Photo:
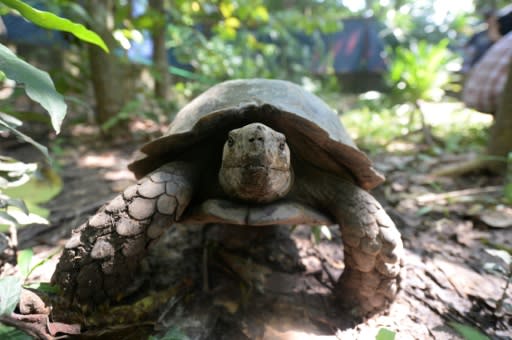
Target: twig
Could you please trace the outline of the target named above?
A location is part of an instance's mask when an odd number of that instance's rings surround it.
[[[435,202],[443,200],[451,199],[464,196],[471,196],[480,194],[485,193],[491,193],[500,192],[503,190],[503,186],[490,186],[482,188],[474,188],[459,190],[437,194],[433,193],[425,194],[420,196],[415,199],[420,204]]]
[[[496,307],[494,313],[496,315],[500,314],[503,307],[503,304],[506,298],[508,288],[512,281],[512,265],[511,263],[510,268],[511,272],[510,273],[507,280],[506,284],[503,290],[502,295],[498,301],[497,300]]]

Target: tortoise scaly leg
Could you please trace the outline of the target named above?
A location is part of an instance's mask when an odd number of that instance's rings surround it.
[[[386,308],[394,299],[398,290],[401,261],[403,247],[400,235],[393,222],[378,202],[367,192],[352,184],[344,183],[343,192],[338,195],[338,209],[334,213],[340,225],[344,249],[345,269],[335,288],[335,293],[347,306],[357,308],[359,314],[368,315]]]
[[[156,239],[179,218],[191,200],[196,176],[193,165],[183,162],[173,162],[165,165],[144,177],[135,184],[129,187],[102,208],[85,223],[73,231],[72,236],[66,245],[51,281],[60,286],[63,297],[67,303],[94,306],[116,301],[136,290],[142,282],[136,280],[137,268],[151,242]]]

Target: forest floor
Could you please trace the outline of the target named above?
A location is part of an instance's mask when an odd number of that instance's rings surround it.
[[[379,339],[386,339],[384,328],[395,333],[397,339],[463,339],[459,330],[469,326],[469,338],[476,339],[473,329],[495,339],[512,339],[512,285],[505,291],[508,269],[495,250],[512,250],[512,209],[503,203],[503,179],[485,174],[477,174],[459,178],[434,178],[428,175],[441,166],[469,159],[474,155],[443,154],[439,156],[427,156],[418,150],[402,154],[381,153],[372,158],[376,168],[386,175],[387,181],[373,192],[394,220],[402,234],[405,252],[400,292],[388,311],[364,320],[355,319],[349,313],[338,309],[331,295],[333,284],[343,270],[343,248],[337,226],[328,226],[317,241],[308,226],[279,226],[250,231],[223,226],[204,227],[177,225],[169,229],[149,256],[140,276],[150,281],[150,289],[171,292],[164,298],[155,298],[159,304],[151,322],[129,321],[122,325],[109,325],[107,321],[93,318],[83,336],[126,339],[141,339],[154,332],[167,335],[166,339],[244,339],[375,339],[380,330]],[[80,147],[67,149],[59,157],[64,190],[46,206],[51,212],[49,225],[34,225],[18,230],[18,249],[34,248],[34,263],[59,250],[70,235],[71,229],[80,225],[103,204],[136,180],[126,168],[136,146],[112,146],[107,149],[91,145],[90,139]],[[49,281],[59,256],[55,256],[31,273],[29,281]],[[227,234],[243,232],[243,237],[232,241]],[[504,267],[502,276],[495,272]]]

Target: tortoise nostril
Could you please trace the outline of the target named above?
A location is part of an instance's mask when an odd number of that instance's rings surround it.
[[[264,137],[252,137],[247,140],[251,143],[252,143],[256,141],[260,142],[264,142]]]

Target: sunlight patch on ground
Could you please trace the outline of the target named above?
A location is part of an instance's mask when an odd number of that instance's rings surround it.
[[[471,125],[481,125],[486,127],[491,125],[493,120],[493,116],[488,114],[484,114],[464,107],[462,103],[458,102],[450,103],[432,103],[424,102],[422,104],[422,108],[425,114],[425,118],[427,123],[433,126],[443,126],[455,124],[460,125],[460,124]]]
[[[127,187],[135,182],[134,174],[126,167],[131,160],[119,152],[112,152],[95,153],[89,153],[81,157],[77,162],[79,167],[105,169],[101,173],[104,179],[105,179],[112,183],[110,184],[112,192],[121,192]]]
[[[79,159],[78,164],[80,167],[97,168],[111,167],[115,166],[118,162],[118,156],[114,153],[109,152],[102,154],[89,154]]]
[[[398,140],[392,142],[387,145],[386,149],[388,152],[405,153],[413,152],[416,148],[416,145],[413,143],[400,141]]]
[[[272,326],[267,325],[265,330],[264,339],[281,340],[318,340],[322,339],[323,340],[331,339],[333,340],[338,338],[335,336],[327,336],[317,335],[310,333],[298,330],[288,330],[282,331],[272,327]]]

